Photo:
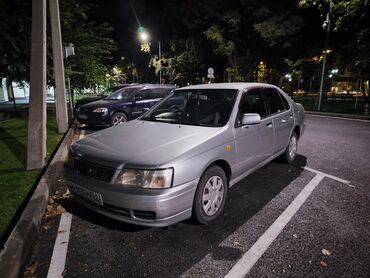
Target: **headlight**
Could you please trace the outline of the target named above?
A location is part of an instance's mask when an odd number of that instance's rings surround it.
[[[173,174],[173,169],[150,170],[128,169],[123,169],[116,180],[116,184],[127,186],[139,186],[143,188],[154,188],[158,189],[171,187]]]
[[[93,110],[93,112],[98,113],[106,113],[108,110],[108,108],[97,108]]]

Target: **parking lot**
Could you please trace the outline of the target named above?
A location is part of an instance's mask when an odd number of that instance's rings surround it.
[[[165,228],[146,228],[118,222],[91,212],[75,202],[68,195],[64,195],[66,188],[60,185],[53,199],[55,211],[50,210],[43,223],[40,237],[35,247],[27,269],[27,276],[50,277],[62,269],[64,277],[225,277],[283,277],[370,277],[370,192],[369,188],[370,172],[370,122],[306,115],[306,132],[299,143],[298,157],[292,166],[273,161],[233,186],[229,192],[224,214],[209,226],[203,226],[187,221]],[[90,129],[81,129],[80,137],[95,132]]]

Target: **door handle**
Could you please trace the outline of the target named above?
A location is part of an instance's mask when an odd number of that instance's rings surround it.
[[[269,128],[272,128],[272,122],[270,122],[265,125]]]
[[[282,124],[283,123],[284,123],[288,122],[284,119],[281,119]]]
[[[290,119],[293,119],[293,115],[291,115],[293,114],[289,115]]]

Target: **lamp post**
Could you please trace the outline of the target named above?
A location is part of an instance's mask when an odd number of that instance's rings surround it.
[[[325,31],[326,29],[326,37],[325,41],[324,54],[322,71],[320,84],[319,95],[318,107],[318,111],[321,111],[322,98],[323,92],[323,88],[325,76],[325,70],[326,64],[327,54],[330,53],[330,50],[328,50],[329,39],[330,31],[330,24],[331,24],[330,20],[332,12],[332,9],[334,5],[332,1],[330,1],[330,2],[329,10],[326,16],[326,20],[324,22],[322,26]]]
[[[144,27],[139,27],[138,29],[139,37],[140,41],[144,43],[148,43],[149,41],[149,36],[150,38],[148,31],[147,33]],[[158,44],[158,50],[159,68],[159,84],[161,85],[162,80],[161,63],[161,43],[160,41],[156,41]]]

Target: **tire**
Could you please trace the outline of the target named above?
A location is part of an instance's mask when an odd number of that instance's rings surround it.
[[[127,114],[125,114],[121,112],[115,112],[112,116],[110,121],[110,125],[113,126],[122,124],[128,121],[128,119],[126,115]]]
[[[284,152],[281,156],[281,160],[285,163],[290,164],[292,164],[295,159],[297,151],[298,139],[297,135],[295,131],[293,131],[288,144]]]
[[[194,201],[192,209],[192,217],[195,222],[206,225],[210,223],[222,214],[225,205],[228,188],[228,182],[225,173],[221,167],[215,165],[210,167],[205,171],[201,177],[196,190],[195,195]],[[216,188],[214,187],[216,184]]]

